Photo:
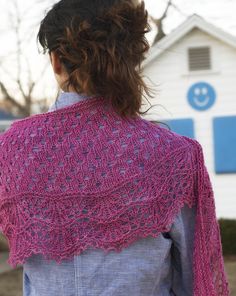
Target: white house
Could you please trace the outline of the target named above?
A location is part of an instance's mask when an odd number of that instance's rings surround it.
[[[150,87],[155,86],[157,93],[154,99],[149,100],[152,105],[157,104],[157,106],[149,110],[145,118],[158,121],[167,121],[172,130],[196,139],[200,142],[204,150],[205,160],[212,183],[215,195],[216,211],[217,217],[236,218],[236,38],[204,20],[201,16],[194,14],[178,27],[152,47],[146,59],[143,64],[143,68],[146,81]],[[151,106],[145,105],[143,111]]]
[[[212,182],[215,198],[217,217],[236,218],[236,38],[209,23],[199,16],[194,14],[178,27],[152,47],[143,65],[144,72],[147,82],[151,87],[155,86],[157,93],[154,99],[150,100],[152,105],[157,104],[155,108],[150,109],[144,117],[154,121],[167,121],[172,130],[181,134],[197,139],[203,147],[206,165]],[[10,123],[7,119],[0,118],[0,127],[3,132]],[[151,106],[145,105],[143,111]]]

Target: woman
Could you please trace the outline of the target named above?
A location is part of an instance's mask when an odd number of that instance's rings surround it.
[[[60,0],[47,14],[41,23],[38,38],[45,51],[48,51],[57,82],[63,92],[47,112],[16,121],[0,138],[1,158],[1,229],[9,241],[10,253],[8,261],[14,268],[17,264],[24,264],[24,296],[93,295],[116,296],[133,295],[137,296],[192,295],[197,296],[230,295],[224,268],[219,228],[216,218],[213,191],[205,164],[201,145],[195,140],[179,135],[140,117],[141,98],[144,92],[150,93],[141,77],[140,65],[149,46],[144,34],[148,31],[147,14],[143,2],[139,5],[127,0]]]

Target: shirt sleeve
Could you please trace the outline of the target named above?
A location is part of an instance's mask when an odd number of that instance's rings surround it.
[[[193,296],[193,260],[194,234],[195,219],[196,211],[195,207],[190,208],[188,205],[185,205],[180,212],[176,217],[168,234],[172,240],[171,255],[172,277],[172,291],[173,295],[189,296]]]
[[[209,174],[205,162],[203,149],[199,142],[190,138],[194,148],[189,150],[191,157],[191,166],[194,180],[193,181],[194,207],[190,207],[186,204],[174,221],[168,233],[172,240],[171,254],[172,272],[172,295],[190,296],[194,295],[198,296],[205,295],[226,296],[230,295],[229,286],[224,266],[223,253],[222,249],[219,225],[217,220],[214,196],[214,192]]]

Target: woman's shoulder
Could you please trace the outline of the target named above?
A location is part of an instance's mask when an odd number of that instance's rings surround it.
[[[163,150],[164,148],[167,155],[168,152],[172,153],[175,151],[181,153],[181,151],[185,151],[185,153],[190,153],[194,154],[197,150],[202,150],[202,147],[198,140],[189,137],[178,133],[172,130],[162,122],[158,123],[153,122],[142,118],[143,119],[141,119],[144,125],[146,125],[148,129],[150,134],[154,137],[159,139],[159,142],[161,146],[162,144]],[[159,146],[160,150],[162,148]]]

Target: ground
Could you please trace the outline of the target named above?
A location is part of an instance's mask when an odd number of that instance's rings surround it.
[[[22,268],[20,269],[6,272],[0,275],[0,296],[22,296]],[[236,296],[236,257],[232,257],[230,258],[226,258],[225,262],[226,272],[227,272],[230,284],[231,292],[231,296]]]
[[[3,296],[22,296],[22,269],[16,269],[18,270],[9,271],[4,273],[0,275],[0,295]]]
[[[236,296],[236,256],[233,256],[225,258],[225,266],[229,281],[230,284],[231,294],[230,296]]]

